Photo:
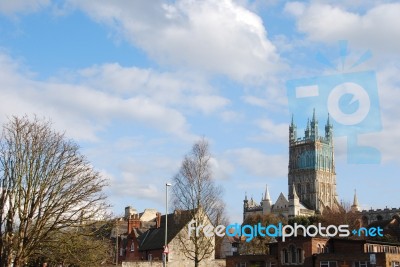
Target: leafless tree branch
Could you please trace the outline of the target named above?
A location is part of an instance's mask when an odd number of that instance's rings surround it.
[[[36,118],[32,121],[25,117],[13,117],[4,127],[0,140],[0,181],[1,185],[0,200],[0,239],[1,266],[22,266],[37,249],[39,244],[63,229],[95,221],[101,217],[107,207],[102,189],[106,186],[106,180],[97,172],[93,168],[84,156],[79,153],[79,147],[72,141],[66,139],[64,135],[52,131],[50,123],[41,121]]]

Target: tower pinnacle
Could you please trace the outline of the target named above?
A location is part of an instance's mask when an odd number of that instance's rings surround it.
[[[299,198],[297,194],[296,189],[294,184],[292,184],[292,193],[293,199],[298,199]]]
[[[355,212],[358,211],[359,211],[359,207],[358,200],[357,196],[356,189],[354,190],[354,194],[353,205],[351,207],[351,211]]]
[[[325,129],[325,137],[328,141],[332,141],[332,135],[333,137],[332,129],[333,127],[331,123],[330,122],[330,116],[328,112],[327,124],[326,122]]]
[[[289,143],[292,142],[296,141],[297,137],[297,131],[296,127],[297,128],[295,124],[294,123],[294,115],[292,114],[291,124],[289,126]]]
[[[313,110],[313,114],[312,121],[313,122],[315,123],[316,119],[315,111],[315,107]]]
[[[264,200],[270,200],[270,196],[268,188],[268,185],[266,185],[265,193],[264,196]]]

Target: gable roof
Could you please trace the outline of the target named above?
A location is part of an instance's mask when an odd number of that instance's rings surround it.
[[[274,205],[274,208],[280,209],[283,208],[288,207],[289,203],[289,202],[283,194],[282,192],[281,192],[277,200]]]
[[[166,216],[164,214],[161,218],[160,228],[154,228],[150,229],[142,234],[138,239],[140,244],[139,249],[140,251],[149,250],[163,249],[165,242],[165,220]],[[169,244],[175,237],[189,222],[192,218],[190,211],[177,211],[167,215],[168,222],[167,226],[168,230],[167,235],[167,244]]]

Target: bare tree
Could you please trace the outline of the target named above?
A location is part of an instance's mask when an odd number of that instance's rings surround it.
[[[37,119],[30,120],[26,117],[12,117],[8,123],[4,125],[0,141],[0,237],[1,266],[23,266],[45,241],[51,240],[63,230],[81,226],[99,219],[106,209],[105,196],[101,191],[107,182],[93,168],[83,155],[79,153],[77,145],[62,134],[52,131],[50,122],[44,122]]]
[[[173,180],[173,202],[175,210],[184,210],[189,212],[191,217],[195,222],[196,226],[200,224],[210,223],[215,226],[225,222],[224,209],[224,204],[221,198],[222,192],[222,188],[215,185],[212,175],[210,163],[209,143],[204,139],[202,139],[194,144],[190,153],[185,156],[179,171],[175,176]],[[215,250],[215,239],[201,235],[191,234],[189,239],[188,235],[178,236],[181,246],[181,250],[188,259],[193,260],[196,267],[204,259],[210,258]]]

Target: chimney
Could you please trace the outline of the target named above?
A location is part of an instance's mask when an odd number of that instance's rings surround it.
[[[128,224],[127,233],[130,234],[133,228],[140,228],[141,224],[140,221],[139,214],[133,214],[133,216],[132,214],[128,220]]]
[[[156,228],[160,228],[161,224],[161,214],[162,213],[158,212],[156,214]]]

